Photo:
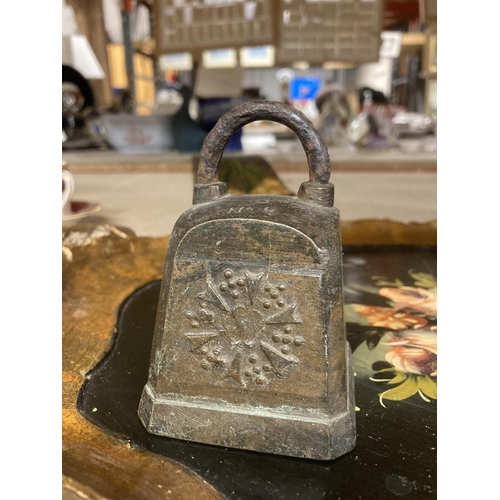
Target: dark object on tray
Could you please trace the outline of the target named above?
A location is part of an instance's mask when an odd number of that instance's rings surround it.
[[[354,376],[349,346],[346,341],[343,311],[342,264],[339,211],[334,206],[328,152],[318,133],[304,115],[286,104],[268,101],[254,101],[237,107],[224,115],[206,138],[200,156],[197,182],[194,187],[193,207],[180,216],[172,232],[165,264],[148,380],[139,405],[138,414],[145,428],[152,434],[227,447],[312,459],[329,460],[351,451],[355,444]],[[260,195],[227,195],[227,185],[219,180],[218,167],[225,147],[233,133],[248,123],[264,119],[287,125],[297,134],[305,150],[309,166],[309,181],[302,184],[296,197]]]

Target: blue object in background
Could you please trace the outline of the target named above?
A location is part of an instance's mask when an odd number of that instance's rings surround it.
[[[232,151],[242,151],[242,140],[241,142],[242,136],[242,130],[241,128],[236,131],[233,134],[227,144],[225,148],[225,151],[231,152]]]
[[[289,97],[290,101],[305,100],[310,100],[315,99],[320,89],[321,85],[321,79],[317,77],[296,77],[291,79],[289,89]]]
[[[199,98],[198,100],[199,104],[200,120],[202,127],[208,132],[213,128],[219,119],[227,112],[240,103],[238,99],[230,98]],[[242,144],[241,140],[242,136],[242,129],[240,128],[232,135],[224,150],[227,151],[242,151]]]

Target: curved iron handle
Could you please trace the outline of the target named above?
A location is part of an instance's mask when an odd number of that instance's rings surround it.
[[[306,116],[299,111],[284,103],[273,101],[252,101],[236,107],[221,117],[215,126],[206,137],[201,150],[198,171],[198,182],[195,186],[195,194],[192,200],[195,204],[219,197],[227,192],[227,185],[218,181],[218,168],[226,145],[234,132],[246,124],[259,120],[267,120],[280,123],[290,128],[299,138],[305,151],[309,168],[309,182],[302,185],[298,196],[306,201],[326,206],[333,206],[333,185],[329,183],[331,165],[328,151],[320,135]]]
[[[290,128],[299,138],[306,153],[309,169],[309,178],[311,182],[320,183],[328,183],[330,176],[330,160],[328,151],[319,134],[306,116],[299,111],[284,103],[272,101],[252,101],[236,107],[221,117],[215,126],[207,136],[205,140],[201,151],[198,172],[198,183],[212,183],[218,181],[218,167],[225,147],[233,133],[246,124],[259,120],[268,120],[280,123]]]

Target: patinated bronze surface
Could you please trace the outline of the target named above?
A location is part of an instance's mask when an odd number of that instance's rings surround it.
[[[339,212],[333,205],[333,185],[329,183],[330,163],[327,151],[319,135],[304,115],[281,102],[252,102],[234,109],[222,118],[207,138],[200,156],[198,183],[194,188],[193,207],[179,218],[172,233],[165,263],[150,364],[149,377],[137,412],[147,430],[154,434],[222,446],[321,460],[333,459],[351,450],[355,443],[353,376],[344,325],[342,282],[342,257]],[[307,154],[311,180],[302,184],[297,197],[228,195],[226,184],[217,180],[217,169],[225,145],[234,131],[245,124],[260,119],[279,121],[296,132]]]

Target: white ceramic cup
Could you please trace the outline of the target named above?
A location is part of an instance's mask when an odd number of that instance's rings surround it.
[[[75,184],[74,178],[69,171],[62,170],[62,215],[66,215],[71,214],[72,210],[71,207],[71,203],[73,196]]]

